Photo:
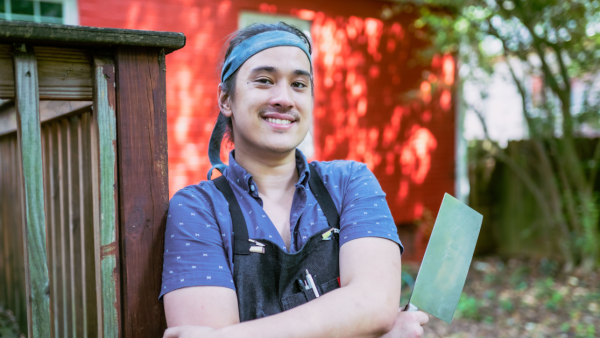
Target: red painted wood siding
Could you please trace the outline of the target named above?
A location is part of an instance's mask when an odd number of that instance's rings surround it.
[[[367,163],[379,180],[388,196],[388,202],[397,223],[412,222],[428,210],[435,216],[444,192],[454,193],[455,133],[455,113],[453,96],[455,72],[452,57],[435,57],[433,62],[425,64],[416,55],[425,44],[420,33],[412,24],[416,18],[416,11],[406,7],[404,13],[385,20],[380,19],[382,10],[393,3],[368,0],[290,1],[241,1],[175,0],[167,1],[79,0],[81,25],[183,32],[187,37],[186,48],[167,56],[167,91],[170,195],[185,186],[204,179],[209,166],[206,150],[211,130],[217,115],[216,93],[222,47],[228,35],[237,29],[239,12],[246,10],[298,16],[313,21],[312,35],[314,40],[316,97],[315,114],[315,160],[352,159]]]

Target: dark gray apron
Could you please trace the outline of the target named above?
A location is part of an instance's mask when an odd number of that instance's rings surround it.
[[[236,286],[240,320],[246,321],[276,314],[303,304],[316,298],[313,289],[307,290],[298,283],[306,279],[306,269],[313,276],[320,296],[339,287],[339,234],[333,231],[327,240],[322,235],[333,228],[339,230],[339,215],[331,197],[313,166],[309,164],[310,172],[309,185],[331,228],[323,230],[310,238],[299,252],[291,254],[284,251],[276,244],[264,239],[256,240],[264,244],[265,253],[250,252],[250,247],[257,245],[250,242],[246,223],[240,207],[227,180],[222,176],[212,181],[228,201],[233,227],[234,239],[233,243],[234,261],[233,279]]]

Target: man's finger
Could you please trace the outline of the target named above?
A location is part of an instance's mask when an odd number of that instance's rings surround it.
[[[422,326],[428,323],[429,321],[429,316],[423,312],[421,311],[419,311],[415,313],[416,319],[420,322],[418,323]]]
[[[163,336],[163,338],[176,338],[179,336],[178,327],[174,327],[172,328],[168,328],[165,332]]]

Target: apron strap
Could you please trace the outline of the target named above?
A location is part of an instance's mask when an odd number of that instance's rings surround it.
[[[241,254],[246,255],[250,254],[250,246],[248,230],[247,228],[245,219],[239,204],[234,194],[228,181],[223,175],[213,180],[213,181],[218,190],[221,192],[229,204],[229,209],[231,217],[234,234],[233,250],[234,254]]]
[[[325,216],[329,223],[330,227],[340,229],[340,217],[336,208],[334,202],[324,184],[313,165],[309,164],[310,172],[309,184],[311,189]]]

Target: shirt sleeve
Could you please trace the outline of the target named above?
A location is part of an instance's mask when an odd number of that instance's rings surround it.
[[[365,237],[377,237],[390,239],[398,244],[402,253],[404,248],[398,236],[397,229],[386,200],[386,195],[372,172],[363,163],[353,162],[350,175],[342,201],[342,210],[340,218],[340,245],[354,239]]]
[[[165,235],[165,245],[161,292],[159,298],[160,300],[165,293],[184,287],[195,286],[220,286],[235,289],[232,276],[218,224],[208,204],[200,192],[185,188],[175,194],[170,202]]]

